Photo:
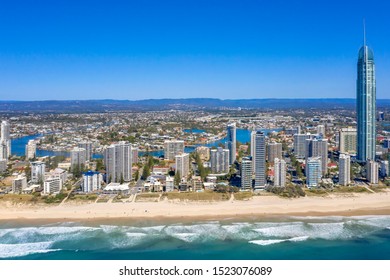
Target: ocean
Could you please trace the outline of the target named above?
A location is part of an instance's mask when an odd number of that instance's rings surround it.
[[[47,260],[117,260],[126,259],[149,260],[213,260],[218,259],[241,260],[328,260],[390,259],[390,216],[365,216],[363,217],[297,217],[266,219],[252,219],[245,221],[227,219],[220,221],[179,222],[175,221],[165,222],[154,220],[135,221],[121,220],[74,222],[18,222],[14,221],[2,222],[0,228],[0,259]]]

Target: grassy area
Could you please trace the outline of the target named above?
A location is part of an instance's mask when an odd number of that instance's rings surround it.
[[[107,203],[110,199],[110,197],[99,197],[99,200],[98,198],[97,203]]]
[[[323,189],[305,189],[305,192],[307,196],[326,196],[330,194],[325,190]]]
[[[335,187],[333,190],[333,192],[340,193],[372,193],[364,187],[360,186],[349,187],[347,186],[338,186],[340,187]]]
[[[252,192],[236,192],[238,193],[234,193],[234,199],[237,200],[248,200],[252,198],[253,196]]]
[[[220,193],[205,191],[207,192],[201,192],[197,193],[191,192],[181,192],[183,193],[173,192],[165,193],[163,196],[168,198],[168,200],[177,200],[186,201],[184,200],[193,201],[220,201],[227,200],[230,198],[230,194],[226,193]]]
[[[124,196],[126,195],[119,195],[117,196],[113,199],[113,203],[116,203],[123,202],[123,200],[127,199],[131,196],[129,195]]]
[[[69,200],[76,201],[94,201],[96,200],[98,196],[95,194],[87,194],[85,195],[71,195],[69,198]]]
[[[142,201],[145,202],[158,202],[160,195],[160,193],[144,193],[140,194],[137,194],[136,199],[135,201],[138,202]]]
[[[5,201],[3,202],[22,203],[35,203],[40,202],[42,201],[40,197],[29,194],[6,194],[4,195],[0,195],[0,202]]]
[[[66,193],[59,193],[61,194],[53,195],[48,195],[50,196],[43,197],[43,201],[48,204],[61,203],[67,195]]]

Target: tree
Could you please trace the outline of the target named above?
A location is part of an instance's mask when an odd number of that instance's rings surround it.
[[[179,171],[177,171],[176,173],[175,171],[174,182],[177,187],[178,185],[179,187],[179,185],[181,181],[181,176]]]
[[[138,181],[139,177],[139,170],[137,169],[134,175],[135,182],[136,181]]]
[[[150,169],[148,165],[145,165],[143,169],[142,175],[142,179],[145,180],[150,176]]]
[[[121,173],[120,180],[120,184],[123,184],[124,182],[124,178],[123,173]]]

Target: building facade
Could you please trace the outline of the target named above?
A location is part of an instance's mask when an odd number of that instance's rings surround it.
[[[164,159],[173,161],[174,159],[175,161],[175,156],[180,154],[184,153],[184,141],[182,140],[166,140],[164,143]]]
[[[255,143],[255,162],[256,166],[255,171],[255,181],[254,188],[257,189],[261,189],[265,188],[267,181],[266,174],[267,176],[266,163],[266,142],[265,135],[262,131],[258,131],[256,132]]]
[[[227,138],[226,147],[230,152],[229,159],[229,163],[230,165],[234,163],[236,160],[236,123],[232,123],[227,125],[227,135],[226,140]]]
[[[349,127],[347,128],[342,128],[339,132],[339,149],[340,153],[343,153],[356,154],[357,150],[357,132],[356,128]]]
[[[367,180],[372,184],[378,184],[379,180],[378,176],[379,174],[379,164],[376,162],[372,160],[368,160],[366,164],[366,166]]]
[[[44,179],[45,171],[45,164],[44,162],[36,161],[35,162],[31,162],[31,182],[34,183],[43,183]]]
[[[340,154],[339,159],[339,184],[345,186],[349,185],[351,181],[351,175],[350,171],[351,167],[350,162],[350,156],[347,154]]]
[[[281,187],[285,187],[286,185],[286,163],[283,159],[275,158],[274,163],[274,186]]]
[[[229,159],[230,153],[228,149],[224,149],[221,147],[216,148],[218,149],[212,149],[210,152],[211,173],[213,174],[224,173],[228,173],[229,171]]]
[[[31,160],[29,159],[34,159],[36,156],[36,142],[33,140],[29,140],[28,144],[26,146],[26,159]]]
[[[365,162],[368,160],[375,160],[376,150],[376,91],[375,66],[373,52],[365,43],[359,50],[357,66],[357,86],[356,84],[357,95],[357,160],[361,162]]]
[[[187,178],[189,174],[189,154],[187,153],[183,153],[175,156],[176,172],[180,172],[179,173],[182,179],[183,178],[187,179]]]
[[[132,178],[132,172],[131,174],[132,169],[131,148],[131,144],[123,141],[118,142],[120,143],[109,145],[104,151],[104,159],[106,170],[106,183],[115,182],[130,182]]]
[[[315,137],[314,139],[307,139],[306,142],[306,161],[308,158],[315,157],[320,157],[321,159],[321,165],[322,175],[325,175],[327,172],[328,152],[328,141],[325,139],[320,139]]]
[[[282,159],[282,144],[280,143],[272,142],[267,145],[267,159],[269,163],[274,163],[275,158]]]
[[[90,170],[87,172],[83,173],[83,184],[82,186],[83,192],[88,193],[96,191],[100,189],[101,189],[102,180],[102,176],[99,172],[95,172]]]
[[[245,157],[242,159],[241,166],[241,189],[245,191],[251,191],[252,189],[252,161],[251,157]]]
[[[319,187],[322,175],[322,162],[321,157],[311,157],[307,159],[306,164],[305,173],[306,171],[306,183],[308,188],[314,188]]]

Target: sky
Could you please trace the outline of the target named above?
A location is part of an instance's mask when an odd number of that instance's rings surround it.
[[[377,84],[377,98],[390,98],[390,1],[372,0],[368,1],[304,0],[300,1],[262,0],[131,0],[89,1],[59,0],[53,1],[31,0],[0,0],[0,100],[40,100],[123,99],[134,100],[154,98],[199,98],[208,97],[226,99],[267,98],[355,98],[357,53],[363,42],[363,18],[366,22],[367,44],[374,50]]]

